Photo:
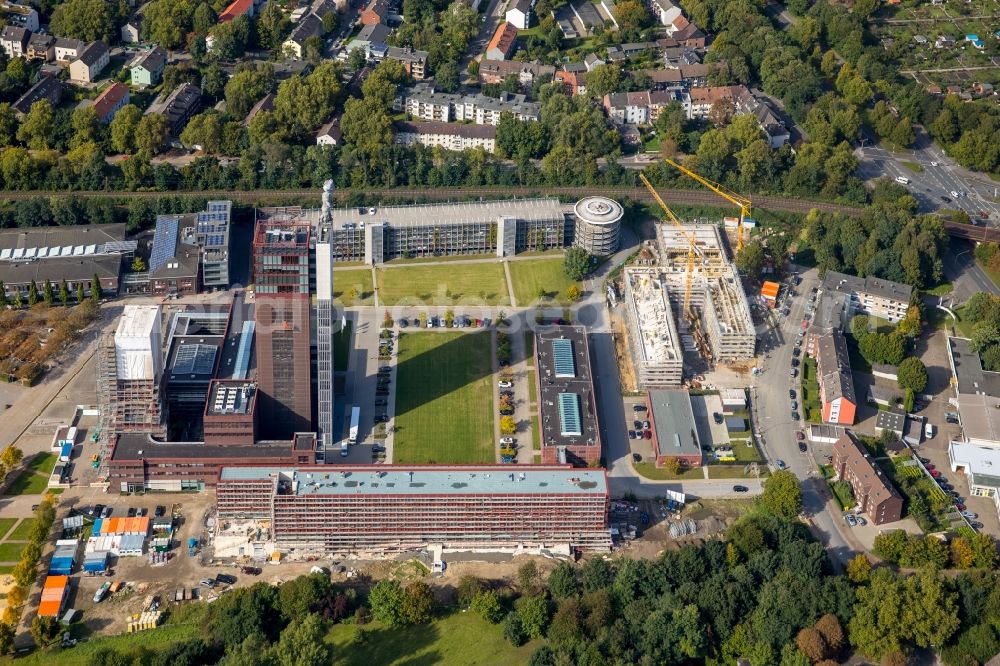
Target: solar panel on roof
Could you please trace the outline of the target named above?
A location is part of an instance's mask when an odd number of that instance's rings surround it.
[[[215,357],[218,349],[213,345],[195,344],[185,344],[179,348],[175,356],[173,368],[174,373],[181,374],[210,374],[214,368]]]
[[[555,372],[556,377],[569,378],[575,377],[575,361],[573,353],[573,345],[571,340],[567,339],[558,339],[552,340]]]
[[[558,393],[560,426],[560,431],[562,436],[582,435],[579,401],[578,396],[573,393]]]
[[[165,265],[169,259],[173,257],[176,251],[178,221],[178,217],[157,217],[154,233],[153,246],[149,266],[151,272],[155,271]]]

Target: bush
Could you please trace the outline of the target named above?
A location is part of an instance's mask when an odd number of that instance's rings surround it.
[[[510,612],[504,619],[502,626],[502,634],[506,640],[516,647],[523,645],[527,641],[527,636],[519,616],[514,612]]]
[[[492,590],[485,590],[477,593],[473,598],[471,604],[471,610],[481,617],[485,620],[493,624],[500,622],[503,617],[503,610],[496,592]]]

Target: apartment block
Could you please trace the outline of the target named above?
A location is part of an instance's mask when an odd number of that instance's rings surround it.
[[[524,95],[503,92],[498,99],[480,94],[464,95],[438,92],[430,85],[423,83],[402,91],[395,104],[396,110],[405,112],[415,118],[429,121],[448,122],[455,121],[459,122],[468,121],[478,124],[497,125],[503,111],[510,111],[516,118],[526,121],[539,121],[540,104],[528,101]]]
[[[810,352],[815,356],[823,422],[838,425],[853,425],[855,419],[858,402],[855,392],[846,341],[839,329],[833,329],[821,334],[814,334],[810,342]]]
[[[903,507],[903,499],[863,445],[859,442],[851,431],[848,431],[834,443],[832,457],[832,466],[836,475],[851,486],[858,508],[867,515],[873,524],[880,525],[897,521],[901,519]]]
[[[667,289],[658,268],[627,268],[624,272],[626,315],[628,326],[628,346],[631,353],[637,390],[647,390],[653,388],[676,387],[682,384],[683,351]]]
[[[495,150],[496,128],[491,125],[471,125],[462,123],[422,122],[417,123],[400,121],[395,123],[396,134],[395,141],[400,144],[409,146],[417,143],[429,147],[439,146],[448,150],[459,151],[480,148],[492,154]]]
[[[895,323],[905,318],[912,295],[912,286],[874,277],[861,278],[833,271],[827,271],[822,282],[821,294],[841,294],[846,296],[847,316],[863,314],[880,318]]]

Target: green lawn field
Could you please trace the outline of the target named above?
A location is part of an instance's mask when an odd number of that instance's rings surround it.
[[[17,518],[0,518],[0,539],[3,539],[18,520]]]
[[[539,290],[544,291],[546,299],[552,299],[561,304],[570,304],[566,296],[566,289],[575,282],[567,277],[563,269],[563,258],[555,258],[520,261],[509,261],[509,267],[514,294],[518,305],[523,307],[528,306],[539,299]]]
[[[8,562],[15,563],[19,561],[22,552],[28,544],[22,543],[4,543],[0,545],[0,562]]]
[[[362,626],[341,624],[333,626],[327,640],[334,645],[334,666],[411,666],[419,664],[433,664],[439,666],[519,666],[528,663],[532,654],[542,644],[539,639],[516,648],[502,637],[499,626],[489,624],[473,613],[460,613],[456,612],[425,625],[389,629],[375,623]]]
[[[397,367],[395,434],[393,463],[491,463],[495,461],[494,444],[494,415],[490,334],[485,332],[473,333],[428,332],[400,334]]]
[[[175,643],[193,638],[199,634],[200,627],[193,625],[168,625],[153,630],[113,636],[99,636],[65,650],[57,647],[36,651],[15,661],[10,657],[0,657],[0,664],[16,664],[20,666],[48,666],[55,663],[61,666],[88,666],[93,663],[93,656],[104,648],[112,648],[128,654],[133,654],[141,648],[151,648],[156,651],[163,651]]]
[[[19,541],[24,541],[28,540],[32,528],[35,522],[35,518],[27,518],[22,520],[14,530],[14,531],[7,536],[8,540]]]
[[[43,494],[47,489],[48,479],[48,475],[43,475],[32,471],[29,469],[21,472],[19,476],[12,482],[7,491],[7,495]]]
[[[371,270],[367,269],[359,269],[355,270],[334,271],[334,282],[333,295],[334,299],[340,299],[345,306],[366,305],[372,305],[374,293]]]
[[[489,305],[509,305],[510,301],[502,265],[496,261],[470,264],[451,263],[432,266],[410,266],[380,269],[377,274],[379,289],[380,304],[391,305],[408,302],[429,305],[442,305],[483,303]]]

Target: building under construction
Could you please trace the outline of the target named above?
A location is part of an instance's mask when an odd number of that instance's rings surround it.
[[[657,228],[656,261],[647,266],[626,268],[624,277],[631,355],[636,369],[638,388],[680,386],[683,352],[696,352],[715,363],[737,363],[752,359],[755,351],[756,337],[748,303],[735,265],[728,258],[719,227],[708,224],[675,226],[661,223]],[[689,312],[683,312],[686,293]]]

